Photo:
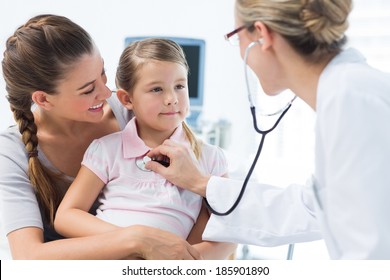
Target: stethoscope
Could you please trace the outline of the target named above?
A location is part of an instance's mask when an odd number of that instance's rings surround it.
[[[261,135],[261,138],[257,152],[250,168],[246,176],[240,192],[236,200],[230,209],[225,212],[219,212],[212,208],[205,198],[205,202],[210,212],[215,215],[220,216],[224,216],[228,215],[235,210],[241,200],[243,195],[245,191],[250,178],[256,165],[263,147],[264,141],[266,135],[271,132],[277,127],[281,120],[290,108],[293,102],[296,98],[296,95],[282,108],[275,112],[271,113],[259,113],[260,115],[265,116],[274,116],[280,114],[280,115],[274,124],[270,129],[266,130],[262,130],[258,128],[256,115],[256,111],[252,94],[250,89],[249,82],[248,68],[247,63],[249,52],[251,48],[258,44],[262,44],[261,40],[250,43],[245,51],[244,58],[244,69],[248,98],[250,104],[250,108],[253,120],[254,130]]]
[[[266,130],[262,130],[258,128],[256,115],[256,111],[254,103],[253,96],[250,89],[249,82],[248,67],[247,63],[249,52],[251,48],[258,44],[262,44],[262,40],[251,42],[248,46],[245,51],[244,58],[244,71],[249,103],[250,103],[250,108],[253,120],[254,130],[261,135],[261,139],[255,157],[242,185],[240,192],[236,200],[229,210],[225,212],[219,212],[212,208],[205,197],[204,201],[207,207],[212,214],[219,216],[226,216],[233,212],[240,202],[243,196],[250,178],[256,165],[260,155],[263,147],[264,141],[266,135],[271,132],[277,127],[281,120],[290,108],[293,102],[297,96],[295,96],[282,108],[275,112],[271,113],[259,113],[259,115],[264,116],[274,116],[280,114],[280,115],[274,124],[270,129]],[[287,259],[290,260],[292,259],[294,244],[289,244]]]
[[[169,161],[167,157],[164,157],[164,158],[160,160],[153,158],[151,158],[145,155],[146,156],[141,156],[137,158],[136,157],[135,163],[138,168],[142,171],[146,172],[150,172],[152,171],[148,169],[147,170],[145,166],[147,162],[151,161],[155,161],[166,167],[170,166],[169,165]]]

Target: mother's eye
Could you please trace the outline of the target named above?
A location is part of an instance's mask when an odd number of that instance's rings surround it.
[[[95,89],[95,86],[93,86],[91,90],[84,92],[84,94],[88,94],[92,93]]]

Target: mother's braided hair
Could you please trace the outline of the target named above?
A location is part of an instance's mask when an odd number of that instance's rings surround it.
[[[75,64],[82,55],[92,53],[94,47],[92,40],[86,31],[66,17],[54,15],[41,15],[34,17],[18,28],[12,36],[8,38],[2,64],[3,74],[6,84],[7,97],[25,147],[28,163],[28,173],[30,181],[35,191],[45,222],[53,223],[56,210],[63,197],[65,190],[60,187],[59,180],[63,180],[59,174],[44,166],[40,161],[38,155],[38,146],[37,127],[34,121],[34,116],[31,109],[33,105],[32,93],[36,91],[43,91],[52,95],[57,94],[56,90],[59,81],[63,80],[70,67]]]

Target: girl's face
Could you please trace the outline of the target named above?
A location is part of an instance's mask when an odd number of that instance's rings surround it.
[[[103,116],[103,106],[107,98],[111,96],[111,90],[106,86],[107,80],[102,59],[98,51],[96,51],[91,55],[85,54],[68,72],[64,80],[60,82],[57,88],[58,94],[54,95],[48,95],[47,98],[51,105],[50,112],[60,117],[75,121],[92,122],[99,122]]]
[[[168,136],[181,124],[188,114],[189,110],[189,99],[187,81],[187,69],[180,64],[171,62],[152,60],[141,67],[137,74],[138,80],[134,88],[133,92],[130,92],[130,105],[137,119],[138,134],[142,137],[147,135],[151,135],[162,132]]]

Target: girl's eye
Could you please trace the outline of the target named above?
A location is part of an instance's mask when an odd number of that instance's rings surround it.
[[[183,85],[178,85],[177,84],[176,89],[183,89],[186,87]]]
[[[157,87],[155,88],[154,88],[150,91],[155,92],[157,93],[162,91],[162,88],[161,87]]]
[[[93,92],[95,90],[95,86],[93,86],[92,89],[86,92],[83,93],[85,94],[89,94]]]

